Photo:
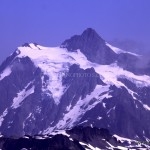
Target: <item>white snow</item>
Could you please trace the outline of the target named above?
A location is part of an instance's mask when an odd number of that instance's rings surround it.
[[[128,150],[128,148],[122,146],[118,146],[116,147],[120,150]]]
[[[110,65],[101,65],[88,61],[84,54],[79,50],[75,52],[68,52],[66,49],[57,47],[44,47],[39,45],[35,46],[35,45],[31,43],[29,47],[20,47],[18,48],[21,53],[17,57],[22,57],[29,56],[33,61],[36,66],[40,67],[45,75],[48,75],[49,79],[45,84],[47,85],[45,87],[44,85],[42,90],[54,98],[56,104],[59,104],[60,99],[64,92],[66,88],[62,84],[62,77],[68,72],[70,65],[75,64],[79,64],[81,68],[85,69],[93,67],[100,76],[103,81],[107,84],[111,85],[115,85],[120,88],[122,87],[122,86],[126,88],[133,98],[136,99],[134,91],[133,91],[129,89],[120,81],[118,81],[118,78],[124,78],[136,84],[137,88],[138,87],[150,86],[150,76],[144,75],[139,76],[132,73],[119,67],[114,63]],[[138,55],[124,51],[110,45],[110,44],[106,43],[106,45],[110,47],[111,49],[117,53],[129,53],[133,55],[140,56]],[[44,83],[44,80],[41,81]]]
[[[92,150],[101,150],[99,148],[95,147],[91,146],[93,145],[87,144],[88,147]]]
[[[50,134],[52,135],[56,135],[60,134],[64,135],[68,137],[70,137],[70,135],[65,132],[67,131],[63,130],[56,130]]]
[[[103,77],[102,79],[105,83],[110,85],[114,85],[119,88],[124,87],[133,98],[134,99],[136,99],[135,95],[139,95],[127,87],[120,81],[118,81],[118,78],[121,78],[126,79],[130,81],[136,85],[138,87],[146,87],[150,86],[150,76],[144,75],[139,76],[134,74],[131,72],[125,70],[117,66],[115,62],[114,64],[108,65],[96,65],[98,64],[94,65],[92,64],[96,71],[98,73]]]
[[[28,45],[33,49],[39,50],[39,49],[35,44],[31,43]]]
[[[144,104],[143,103],[143,107],[147,110],[150,111],[150,107],[148,105]]]
[[[138,100],[137,100],[143,107],[145,109],[148,111],[150,111],[150,106],[148,106],[148,105],[143,103],[142,101]]]
[[[57,105],[59,102],[59,100],[64,92],[65,88],[65,87],[62,86],[62,78],[65,74],[65,72],[67,72],[70,65],[69,66],[69,61],[72,61],[73,59],[72,57],[67,55],[67,51],[58,47],[54,48],[46,48],[39,46],[37,46],[43,49],[41,50],[40,50],[37,48],[32,49],[29,47],[21,47],[19,48],[21,52],[19,56],[17,57],[23,57],[28,56],[32,59],[36,66],[40,67],[45,75],[48,75],[49,79],[45,84],[47,85],[42,89],[42,90],[50,94],[54,99]],[[44,83],[44,80],[43,81]]]
[[[122,50],[122,49],[115,47],[107,43],[105,44],[110,48],[117,54],[123,53],[127,53],[135,56],[140,56],[140,55],[130,52]]]
[[[82,145],[87,147],[89,147],[84,149],[86,150],[101,150],[97,147],[93,147],[92,145],[81,142],[78,142]]]
[[[30,138],[27,136],[23,136],[23,138],[28,139]]]
[[[73,141],[72,137],[71,139],[70,137],[69,140]]]
[[[36,112],[39,113],[41,113],[42,108],[39,106],[36,107]]]
[[[84,123],[88,122],[88,120],[86,120],[82,122],[77,125],[80,125]]]
[[[112,136],[115,137],[122,142],[124,141],[128,141],[130,144],[132,140],[127,138],[122,137],[115,134]]]
[[[29,87],[31,83],[32,82],[28,83],[26,87],[18,93],[16,97],[13,99],[13,103],[11,107],[11,108],[15,109],[19,107],[25,98],[26,98],[33,93],[34,93],[34,86],[33,86],[29,89],[27,91],[28,86]]]
[[[104,86],[100,85],[97,85],[93,92],[89,95],[88,95],[83,99],[80,98],[79,100],[72,109],[65,114],[64,115],[62,119],[60,120],[56,126],[56,129],[63,129],[67,127],[67,128],[71,128],[75,122],[79,121],[82,115],[84,115],[85,112],[92,109],[93,108],[99,103],[101,103],[104,98],[109,98],[112,96],[110,95],[109,94],[109,85]],[[47,129],[46,129],[45,133],[49,133],[52,129],[51,127]],[[105,94],[102,94],[103,93]]]
[[[121,137],[117,135],[114,135],[112,136],[118,138],[116,139],[122,142],[120,143],[127,142],[128,142],[128,145],[126,145],[126,149],[128,150],[129,149],[133,149],[134,147],[135,150],[138,149],[144,150],[145,149],[145,150],[150,148],[150,146],[149,146],[147,141],[147,145],[146,142],[142,141],[144,142],[135,140],[122,137]],[[114,148],[125,149],[125,147],[121,147],[119,146],[117,147],[113,147],[112,145],[110,146]],[[140,148],[141,146],[141,144],[145,146],[146,148]],[[109,143],[108,143],[109,145],[111,144]]]
[[[103,77],[103,81],[108,84],[115,85],[118,87],[124,86],[122,82],[117,80],[119,78],[123,78],[127,79],[132,82],[136,84],[137,88],[138,87],[150,86],[150,76],[144,75],[139,76],[134,74],[133,73],[123,69],[116,65],[116,63],[109,65],[98,65],[92,66],[95,68],[96,72],[102,75]]]
[[[83,99],[80,98],[80,99],[77,103],[69,112],[65,114],[63,118],[57,125],[58,128],[65,127],[67,125],[68,127],[72,127],[72,126],[76,121],[80,119],[80,118],[86,111],[90,110],[103,100],[106,96],[106,98],[112,97],[109,94],[109,92],[106,94],[99,96],[100,94],[104,92],[109,91],[109,86],[105,86],[97,85],[94,91],[89,95],[88,95]],[[94,98],[98,100],[93,100],[93,103],[91,103],[91,100]],[[69,120],[68,122],[66,121]]]
[[[0,82],[2,80],[6,77],[10,75],[11,73],[12,72],[10,67],[7,67],[0,75]]]
[[[71,103],[69,106],[67,106],[66,110],[67,112],[70,111],[71,107]]]
[[[103,107],[106,108],[106,103],[102,103]]]
[[[108,110],[107,115],[110,116],[108,114],[113,110],[115,110],[115,105],[114,107]]]
[[[32,113],[28,113],[30,114],[27,116],[26,120],[29,119],[32,115]]]
[[[4,117],[7,115],[8,111],[6,108],[5,110],[1,116],[0,117],[0,128],[4,120]]]
[[[97,119],[100,120],[103,118],[99,116],[98,115]]]
[[[106,140],[106,142],[110,147],[107,148],[112,150],[116,149],[123,150],[127,150],[129,149],[121,146],[118,146],[116,147],[112,145],[108,142]]]
[[[90,127],[93,128],[93,124],[90,124]]]
[[[35,136],[35,139],[42,140],[46,139],[45,138],[40,136]]]
[[[27,117],[23,123],[23,130],[25,128],[26,122],[26,121],[30,119],[31,122],[31,119],[29,118],[31,118],[33,114],[31,113],[29,113]]]

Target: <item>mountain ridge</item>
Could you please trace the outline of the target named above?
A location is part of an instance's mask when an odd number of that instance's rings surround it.
[[[94,127],[85,127],[77,126],[70,130],[62,130],[56,131],[48,135],[36,135],[32,136],[28,135],[24,135],[24,136],[19,138],[17,137],[5,137],[1,135],[0,138],[0,148],[4,150],[14,149],[17,150],[23,149],[21,150],[28,149],[42,149],[49,150],[47,149],[60,150],[89,150],[112,149],[148,149],[150,146],[149,147],[149,142],[139,141],[129,139],[110,134],[110,132],[106,129],[101,129]]]

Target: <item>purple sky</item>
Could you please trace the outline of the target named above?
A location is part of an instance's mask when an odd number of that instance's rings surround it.
[[[106,41],[111,40],[115,38],[124,39],[128,38],[137,41],[141,41],[150,46],[150,0],[0,0],[0,49],[1,53],[0,58],[0,62],[3,60],[19,46],[26,42],[35,42],[47,46],[57,46],[61,44],[65,39],[75,34],[79,34],[83,32],[86,28],[91,27],[95,29]]]

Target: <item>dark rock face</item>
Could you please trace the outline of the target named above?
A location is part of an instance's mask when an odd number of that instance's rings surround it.
[[[121,141],[115,137],[111,135],[109,131],[106,129],[101,129],[94,127],[95,128],[78,126],[74,128],[65,132],[69,135],[67,136],[62,134],[50,135],[45,135],[47,136],[41,135],[29,136],[27,135],[21,138],[11,138],[1,137],[0,140],[0,148],[4,150],[13,150],[11,149],[18,150],[24,150],[29,149],[42,150],[40,149],[49,150],[84,150],[88,149],[91,150],[95,148],[104,149],[114,149],[119,149],[119,145],[120,146],[127,149],[131,146],[135,149],[141,149],[148,148],[148,145],[144,144],[140,145],[138,145],[139,141],[133,141],[129,142],[125,140]]]
[[[43,130],[49,122],[50,121],[48,118],[52,107],[53,107],[54,103],[53,99],[50,97],[44,96],[44,94],[41,90],[42,84],[41,78],[43,74],[42,73],[40,69],[35,67],[32,61],[27,57],[21,59],[17,58],[18,59],[13,60],[11,68],[12,72],[10,76],[9,77],[5,77],[0,83],[0,88],[1,98],[2,96],[1,103],[4,104],[0,106],[0,110],[2,114],[7,108],[7,114],[0,128],[0,130],[3,134],[8,135],[22,135],[25,133],[29,134],[33,134],[38,133],[40,129]],[[18,96],[18,92],[25,90],[23,94],[25,95],[24,101],[19,104],[23,107],[19,107],[13,108],[13,99]],[[25,91],[27,92],[31,90],[33,88],[34,90],[35,91],[28,96],[26,96]],[[43,125],[39,119],[40,118],[42,118],[46,121]],[[41,108],[43,107],[44,109]]]
[[[84,142],[84,143],[92,145],[94,147],[96,147],[106,149],[110,145],[106,142],[110,142],[112,145],[117,146],[121,145],[123,146],[125,144],[121,144],[116,138],[111,135],[107,129],[102,129],[87,127],[83,127],[79,126],[81,127],[76,127],[70,130],[68,130],[66,131],[68,135],[71,135],[68,137],[61,134],[58,134],[54,136],[50,135],[46,136],[46,138],[43,137],[45,136],[39,135],[34,137],[28,136],[25,137],[27,138],[3,138],[5,137],[0,138],[0,148],[4,150],[15,149],[15,150],[19,150],[23,148],[30,149],[35,149],[56,150],[85,150],[85,148],[89,148],[85,145],[83,145],[80,143],[78,142]]]
[[[4,138],[0,139],[1,147],[4,150],[13,150],[11,149],[18,150],[23,150],[23,148],[25,149],[42,150],[40,149],[49,150],[85,150],[77,141],[73,141],[69,140],[69,138],[65,136],[61,135],[57,135],[52,138],[42,139],[43,140],[32,138],[31,136],[29,139],[23,138],[16,139]]]
[[[150,135],[150,131],[149,124],[148,120],[150,120],[150,111],[146,110],[143,106],[143,104],[150,105],[149,102],[149,88],[141,88],[139,89],[135,87],[135,85],[127,80],[126,84],[129,88],[131,85],[135,92],[140,91],[137,93],[142,93],[141,96],[135,94],[135,97],[137,97],[137,100],[134,100],[132,96],[128,93],[126,89],[123,87],[119,89],[114,86],[110,88],[112,92],[111,93],[112,97],[107,99],[103,99],[103,103],[98,104],[97,106],[85,113],[79,123],[81,125],[86,125],[84,126],[91,125],[96,126],[101,128],[105,128],[109,129],[112,133],[127,137],[132,139],[136,138],[137,139],[144,139],[144,136],[149,137]],[[83,121],[87,120],[87,122]],[[142,123],[145,122],[144,124]]]
[[[11,65],[11,62],[14,60],[12,59],[16,59],[14,58],[20,53],[17,49],[13,54],[6,59],[0,66],[0,73],[9,65]]]
[[[80,49],[83,54],[85,54],[85,55],[90,61],[95,62],[101,64],[110,64],[116,60],[117,56],[110,48],[106,46],[105,42],[93,29],[89,28],[83,32],[81,36],[80,35],[76,35],[72,37],[70,38],[72,39],[67,40],[62,43],[61,47],[67,48],[70,51],[74,51],[78,49]]]
[[[94,69],[95,68],[89,68],[85,70],[80,68],[79,66],[74,64],[74,65],[71,66],[68,73],[68,76],[64,77],[63,82],[64,85],[71,85],[69,89],[70,91],[71,89],[74,93],[75,94],[80,95],[78,96],[82,95],[82,99],[85,98],[86,95],[90,93],[95,89],[96,85],[105,85],[101,79],[100,78],[99,74],[96,73]],[[76,87],[80,87],[80,89],[76,89]]]
[[[103,128],[99,129],[95,127],[93,128],[92,128],[88,126],[84,127],[80,126],[77,126],[70,130],[67,130],[67,132],[74,140],[74,138],[80,140],[78,141],[83,141],[87,143],[88,143],[95,140],[96,138],[101,137],[102,140],[103,138],[107,140],[108,142],[112,137],[112,136],[109,132],[109,130]]]

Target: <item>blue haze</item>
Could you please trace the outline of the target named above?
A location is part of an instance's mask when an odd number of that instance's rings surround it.
[[[115,38],[119,39],[123,39],[128,38],[137,41],[143,42],[150,47],[150,0],[0,0],[0,63],[7,56],[15,50],[17,46],[21,45],[26,42],[35,42],[47,46],[56,46],[60,45],[63,41],[73,35],[82,33],[85,28],[91,27],[95,29],[105,40],[111,40]]]

